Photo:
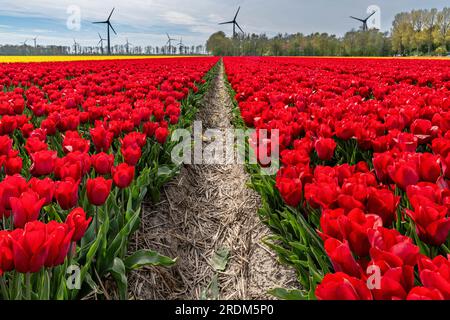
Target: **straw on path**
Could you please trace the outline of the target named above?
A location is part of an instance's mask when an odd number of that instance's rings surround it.
[[[250,179],[242,165],[185,165],[177,178],[163,188],[161,203],[144,205],[141,229],[134,235],[131,252],[142,248],[152,249],[171,257],[178,257],[177,264],[171,268],[150,267],[132,273],[129,280],[130,297],[137,299],[183,299],[192,300],[204,298],[237,299],[272,299],[267,291],[274,288],[295,286],[296,276],[293,270],[280,264],[274,254],[262,244],[261,240],[271,233],[262,223],[257,214],[260,203],[259,195],[245,185]],[[203,128],[232,129],[231,101],[225,86],[223,64],[204,100],[196,119],[203,122]],[[228,258],[222,258],[221,263],[227,262],[225,270],[219,272],[212,260],[218,252],[229,253]]]

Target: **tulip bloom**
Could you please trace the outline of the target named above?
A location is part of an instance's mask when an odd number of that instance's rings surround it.
[[[419,173],[422,180],[423,181],[435,183],[438,180],[442,173],[439,156],[435,156],[429,153],[425,153],[420,156],[419,161]]]
[[[125,163],[124,163],[112,168],[112,172],[114,184],[118,187],[122,189],[127,188],[132,182],[134,178],[135,172],[135,168]]]
[[[393,180],[397,185],[397,186],[403,190],[406,190],[408,186],[417,184],[419,182],[420,178],[418,173],[417,170],[410,165],[408,164],[401,164],[391,168],[390,173]]]
[[[358,278],[363,274],[362,267],[358,264],[353,256],[349,246],[347,242],[342,243],[338,240],[331,238],[325,241],[325,250],[331,261],[336,272],[343,272],[349,275]]]
[[[421,240],[430,245],[439,246],[446,242],[450,231],[450,217],[446,217],[449,209],[443,206],[433,205],[435,206],[427,205],[420,205],[413,210],[415,211],[407,210],[404,212],[413,220],[416,225],[416,232]]]
[[[52,179],[48,178],[41,180],[38,179],[33,177],[29,182],[30,188],[35,192],[38,194],[40,199],[44,199],[44,206],[51,204],[54,195],[55,189],[55,183]]]
[[[121,147],[121,152],[123,156],[124,160],[124,162],[131,166],[136,166],[140,159],[142,154],[141,149],[139,146],[129,146],[126,148]]]
[[[392,191],[386,189],[382,189],[370,188],[369,190],[367,202],[367,208],[368,212],[379,215],[383,220],[384,226],[389,227],[396,218],[396,212],[398,205],[400,201],[400,197],[394,195]]]
[[[102,206],[106,201],[110,193],[112,184],[112,179],[107,180],[102,177],[99,177],[94,179],[88,179],[86,184],[87,196],[90,203],[96,206]]]
[[[17,272],[24,273],[36,273],[43,267],[47,258],[49,249],[49,243],[47,239],[46,225],[44,223],[37,221],[26,224],[24,229],[16,229],[10,233],[12,241],[14,268]]]
[[[91,158],[92,164],[97,174],[104,175],[109,174],[114,163],[114,156],[113,154],[109,155],[105,153],[100,153],[93,155]]]
[[[113,141],[114,135],[111,131],[106,130],[105,128],[100,126],[101,127],[97,127],[90,129],[91,138],[98,153],[99,152],[107,152],[110,148]]]
[[[56,183],[55,196],[58,203],[63,210],[68,210],[76,206],[78,201],[78,195],[79,181],[75,181],[69,178],[64,181],[60,181]]]
[[[169,134],[169,132],[167,128],[163,127],[160,127],[156,129],[155,134],[155,138],[158,143],[163,144],[165,143]]]
[[[334,140],[330,138],[321,138],[315,142],[315,149],[320,160],[324,161],[328,161],[332,159],[336,148],[336,144]]]
[[[23,228],[27,222],[34,221],[38,219],[41,210],[43,205],[44,205],[45,199],[39,199],[39,195],[33,191],[28,191],[23,193],[20,197],[16,198],[10,198],[11,207],[14,220],[14,226],[17,228]]]
[[[438,256],[432,260],[427,257],[422,256],[419,260],[419,272],[421,281],[424,286],[429,289],[437,289],[443,296],[445,300],[450,300],[450,257],[445,258],[442,256]]]
[[[1,230],[0,233],[0,277],[2,276],[4,272],[12,271],[13,267],[13,253],[12,244],[11,240],[9,236],[9,232]]]
[[[402,235],[396,230],[379,227],[378,229],[368,229],[368,236],[371,246],[370,255],[374,261],[385,261],[391,268],[400,267],[404,265],[414,266],[417,262],[419,255],[419,248],[413,244],[411,239]]]
[[[45,267],[52,267],[60,265],[63,263],[69,251],[71,240],[75,231],[65,224],[58,223],[54,221],[50,221],[47,225],[48,250],[48,254],[45,263]]]
[[[281,170],[279,172],[276,179],[276,186],[286,204],[290,206],[295,207],[299,205],[302,199],[302,192],[303,190],[302,183],[296,170],[292,167],[288,168],[284,168]]]
[[[46,150],[45,151],[41,151],[31,154],[32,163],[30,171],[33,176],[40,176],[47,175],[51,174],[54,170],[55,164],[57,157],[57,151]]]
[[[70,230],[73,230],[73,233],[71,241],[73,242],[77,242],[82,239],[92,219],[91,217],[87,219],[86,220],[86,215],[85,211],[81,208],[77,208],[73,210],[72,210],[67,217],[65,222],[68,226]]]
[[[444,298],[442,294],[439,290],[435,289],[431,289],[424,287],[414,287],[409,293],[406,300],[444,300]]]
[[[372,295],[365,282],[341,272],[338,272],[334,274],[326,274],[321,284],[318,285],[315,292],[316,297],[320,300],[373,300]]]

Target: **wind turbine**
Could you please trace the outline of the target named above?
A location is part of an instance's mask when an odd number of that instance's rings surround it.
[[[106,24],[107,26],[107,36],[108,52],[109,56],[111,54],[111,50],[110,33],[110,28],[117,36],[117,34],[112,25],[110,22],[111,17],[115,9],[116,8],[113,8],[107,20],[103,21],[95,22],[92,23],[97,24]]]
[[[176,41],[176,39],[171,38],[169,34],[167,32],[166,34],[168,38],[168,40],[166,44],[167,45],[169,46],[169,54],[172,54],[172,41]]]
[[[375,11],[371,13],[367,18],[363,19],[352,16],[349,17],[355,20],[359,21],[363,23],[362,30],[364,31],[368,31],[368,25],[367,23],[370,18],[377,12]]]
[[[24,40],[26,41],[21,42],[22,46],[27,46],[28,39]]]
[[[104,52],[103,45],[103,41],[107,40],[103,38],[102,37],[100,34],[101,33],[98,33],[99,39],[100,39],[97,45],[97,46],[100,45],[102,55]]]
[[[129,54],[129,46],[133,44],[131,42],[130,44],[127,37],[126,40],[125,49],[126,47],[126,53]]]
[[[239,7],[233,19],[233,20],[227,22],[219,23],[219,25],[233,24],[233,37],[234,39],[237,35],[236,31],[236,27],[238,27],[241,32],[244,33],[243,29],[240,26],[237,21],[237,17],[240,11],[240,8],[242,7]]]
[[[77,40],[73,39],[74,43],[73,47],[74,49],[75,54],[76,56],[77,52],[79,45],[76,41]]]
[[[31,40],[35,41],[34,42],[34,47],[37,48],[37,39],[38,37],[37,36]]]
[[[185,45],[184,47],[182,36],[179,43],[178,42],[179,50],[180,54],[183,54],[184,49]]]

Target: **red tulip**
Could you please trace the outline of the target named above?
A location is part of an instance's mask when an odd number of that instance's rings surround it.
[[[320,300],[373,300],[372,295],[365,282],[341,272],[337,272],[339,273],[325,275],[325,276],[321,284],[318,285],[315,292],[316,297]]]
[[[382,218],[376,215],[365,214],[361,209],[354,209],[349,212],[347,216],[338,217],[338,223],[344,239],[348,241],[351,249],[358,257],[365,257],[369,255],[370,245],[368,235],[368,230],[377,228],[383,225]]]
[[[383,220],[384,226],[389,227],[396,218],[396,212],[400,199],[400,197],[394,195],[392,191],[385,189],[369,188],[369,191],[367,201],[367,208],[368,212],[379,215]]]
[[[67,217],[65,222],[69,227],[69,229],[73,231],[72,240],[73,242],[77,242],[82,239],[92,219],[93,218],[90,218],[86,219],[86,215],[85,211],[81,208],[76,208],[71,211]]]
[[[436,289],[431,289],[423,287],[414,287],[409,293],[407,297],[407,300],[444,300],[444,298],[440,291]]]
[[[79,181],[75,181],[69,178],[64,181],[60,181],[56,183],[55,196],[56,200],[63,210],[68,210],[76,206],[78,201],[78,195]]]
[[[86,184],[87,196],[90,203],[96,206],[102,206],[106,201],[111,191],[112,180],[105,180],[102,176],[94,179],[88,179]]]
[[[277,176],[276,181],[276,186],[286,204],[290,206],[295,207],[299,205],[302,199],[302,183],[297,172],[292,166],[288,168],[284,168],[280,170]]]
[[[49,178],[46,178],[42,180],[40,180],[36,178],[32,178],[29,182],[30,188],[35,192],[38,194],[40,199],[44,199],[44,206],[48,205],[52,202],[55,190],[55,184],[53,180]]]
[[[447,259],[442,256],[438,256],[433,260],[427,257],[422,256],[419,260],[419,270],[420,278],[424,287],[431,289],[437,289],[443,296],[445,300],[450,300],[450,256]]]
[[[54,221],[50,221],[47,225],[48,253],[45,263],[45,267],[52,267],[60,265],[63,263],[69,251],[71,240],[75,231],[65,224],[58,223]]]
[[[419,162],[419,173],[422,180],[425,181],[435,183],[441,175],[441,171],[440,160],[439,156],[435,156],[429,153],[425,153],[420,155]]]
[[[10,157],[6,160],[5,165],[5,170],[7,175],[11,175],[18,174],[22,171],[23,163],[21,158],[19,157]]]
[[[132,166],[127,165],[126,163],[122,163],[122,164],[112,168],[112,172],[114,184],[118,187],[122,189],[127,188],[132,182],[134,178],[135,172],[135,168]]]
[[[33,176],[39,176],[48,175],[52,173],[55,166],[55,162],[57,158],[57,151],[46,150],[45,151],[41,151],[31,154],[32,163],[30,171]]]
[[[0,155],[4,155],[6,156],[9,154],[13,147],[13,141],[9,136],[5,135],[0,135]]]
[[[143,126],[143,131],[146,135],[148,137],[152,137],[154,136],[156,131],[159,127],[159,124],[154,122],[146,122]]]
[[[353,256],[349,246],[347,242],[342,243],[338,240],[331,238],[325,241],[325,250],[331,261],[336,272],[342,272],[353,277],[359,278],[363,273],[360,265],[356,261]]]
[[[419,248],[413,244],[411,239],[400,234],[397,230],[382,228],[368,230],[368,237],[371,245],[370,254],[371,258],[375,261],[385,261],[391,268],[400,267],[404,265],[414,266],[417,262],[419,255]]]
[[[97,153],[99,154],[94,154],[91,158],[93,167],[98,174],[103,175],[109,174],[114,163],[114,155],[109,155],[105,153]]]
[[[14,268],[17,272],[24,273],[36,273],[43,267],[47,258],[49,247],[49,243],[47,240],[46,226],[43,222],[35,221],[26,224],[24,229],[16,229],[10,233],[12,244],[14,260]]]
[[[413,220],[416,225],[416,230],[418,235],[421,240],[430,245],[439,246],[446,242],[450,231],[450,219],[447,215],[449,209],[443,206],[433,205],[435,206],[427,205],[418,205],[414,211],[406,210],[405,213]]]
[[[419,181],[419,175],[415,168],[408,164],[400,164],[391,169],[391,175],[393,180],[397,185],[399,187],[403,190],[406,190],[408,186],[417,184]]]
[[[167,128],[163,127],[160,127],[156,129],[155,134],[155,138],[158,143],[163,144],[165,143],[169,134],[169,132]]]
[[[0,277],[2,276],[4,272],[12,271],[13,267],[13,253],[12,244],[11,240],[9,236],[9,232],[1,230],[0,231]]]
[[[124,160],[124,162],[131,166],[135,166],[139,161],[141,157],[142,154],[141,149],[139,146],[130,146],[126,148],[121,148],[121,152],[123,156]]]
[[[23,228],[27,222],[29,222],[37,220],[43,205],[44,205],[45,199],[39,199],[39,195],[33,191],[28,191],[23,193],[19,198],[11,197],[10,200],[12,212],[14,220],[14,226],[17,228]]]
[[[99,126],[91,129],[90,130],[91,137],[97,152],[107,152],[111,146],[114,136],[112,132],[107,130],[103,127]]]
[[[320,160],[327,161],[332,159],[334,155],[336,144],[334,140],[330,138],[321,138],[315,142],[315,149]]]
[[[405,300],[408,294],[414,285],[414,270],[412,266],[403,266],[400,267],[389,269],[382,274],[381,280],[380,287],[372,290],[373,295],[376,300]]]

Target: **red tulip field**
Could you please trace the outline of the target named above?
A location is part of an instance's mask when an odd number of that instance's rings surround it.
[[[172,265],[175,261],[151,251],[140,251],[130,256],[126,256],[128,238],[138,228],[142,201],[146,195],[157,197],[160,188],[172,175],[170,159],[165,153],[171,144],[166,143],[170,129],[187,125],[192,116],[196,97],[201,95],[207,84],[203,78],[216,62],[215,58],[183,59],[53,63],[5,64],[0,66],[1,100],[0,140],[2,173],[0,185],[0,209],[3,229],[0,233],[0,274],[1,296],[5,299],[65,299],[76,298],[83,284],[91,285],[99,278],[109,273],[116,279],[121,298],[126,298],[126,271],[148,264]],[[158,168],[166,164],[167,175],[157,175]],[[67,281],[68,269],[74,272],[73,283]]]
[[[275,175],[263,174],[263,162],[245,164],[250,186],[260,198],[257,208],[239,213],[260,218],[259,224],[268,226],[270,234],[263,239],[265,250],[276,254],[278,264],[294,272],[288,289],[283,282],[272,286],[271,296],[283,299],[340,300],[450,300],[450,64],[449,60],[232,57],[192,57],[186,58],[24,63],[0,64],[0,298],[7,300],[81,299],[101,290],[95,297],[108,297],[107,291],[114,291],[118,299],[130,299],[129,274],[141,268],[173,268],[184,263],[181,252],[170,255],[161,248],[139,244],[139,250],[131,250],[130,239],[141,229],[141,222],[146,218],[144,202],[158,204],[165,186],[178,175],[180,168],[170,157],[176,144],[170,137],[175,130],[191,128],[202,107],[202,102],[221,80],[228,100],[233,127],[277,132],[280,166]],[[269,154],[275,142],[256,143],[250,138],[248,142],[255,154]],[[182,216],[201,224],[187,206]],[[171,198],[170,210],[179,199]],[[226,270],[226,262],[216,270]]]
[[[450,67],[449,61],[411,60],[325,59],[225,58],[225,67],[246,126],[280,131],[281,167],[274,182],[272,178],[258,175],[258,171],[254,169],[253,184],[263,198],[262,217],[277,233],[271,246],[280,254],[282,260],[296,267],[303,290],[309,298],[340,300],[345,299],[380,300],[417,299],[450,299],[450,215],[450,191],[448,183],[450,172]]]

